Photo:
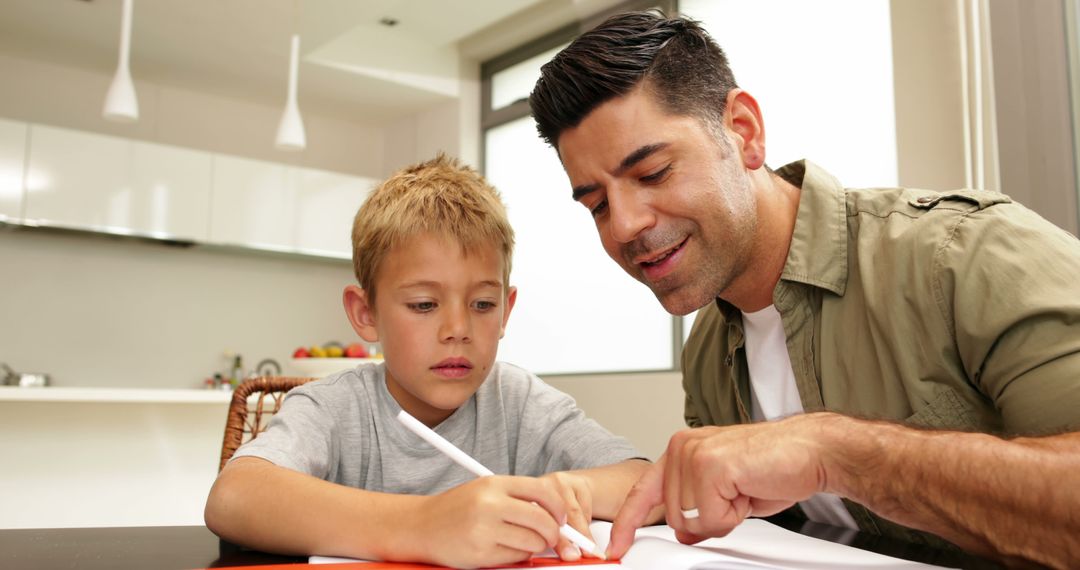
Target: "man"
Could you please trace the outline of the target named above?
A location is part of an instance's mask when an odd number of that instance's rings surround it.
[[[974,552],[1060,565],[1080,557],[1079,499],[1080,435],[1010,438],[1058,433],[1080,427],[1080,241],[1003,195],[984,191],[935,192],[901,189],[849,190],[812,162],[798,162],[773,171],[766,166],[765,128],[756,100],[736,84],[722,51],[697,23],[648,12],[616,16],[576,40],[545,66],[529,101],[541,136],[557,150],[573,187],[573,197],[591,211],[605,251],[631,275],[648,286],[671,314],[685,314],[702,307],[683,355],[687,430],[674,435],[664,457],[638,482],[615,522],[610,554],[620,556],[650,508],[665,504],[668,521],[684,543],[724,535],[748,515],[770,515],[795,503],[810,519],[933,544],[939,536]],[[761,420],[778,421],[725,428],[706,427]]]

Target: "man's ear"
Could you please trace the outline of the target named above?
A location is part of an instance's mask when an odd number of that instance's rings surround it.
[[[517,288],[512,286],[508,288],[505,306],[505,310],[502,317],[502,323],[500,331],[500,340],[505,334],[506,326],[511,312],[516,302],[517,292]]]
[[[366,291],[355,285],[348,285],[343,292],[343,302],[346,314],[353,328],[361,338],[368,342],[379,342],[374,309],[370,303]]]
[[[727,98],[724,122],[726,127],[735,133],[736,137],[733,142],[735,147],[739,151],[744,165],[747,169],[756,170],[765,164],[765,130],[762,116],[756,99],[747,92],[737,88],[730,91]]]

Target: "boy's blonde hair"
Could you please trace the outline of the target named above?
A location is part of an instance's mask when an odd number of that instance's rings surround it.
[[[503,284],[508,287],[514,241],[514,235],[499,194],[478,172],[454,159],[439,153],[435,159],[404,168],[380,184],[367,198],[355,216],[352,231],[353,264],[357,281],[367,294],[369,303],[374,303],[374,282],[381,263],[391,249],[422,233],[430,233],[455,239],[468,254],[484,246],[495,245],[503,257]]]

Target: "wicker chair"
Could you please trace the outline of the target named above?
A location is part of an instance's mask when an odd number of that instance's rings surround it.
[[[265,430],[270,419],[279,409],[286,393],[293,388],[314,380],[317,378],[296,377],[264,376],[246,380],[235,389],[229,409],[226,423],[219,467],[219,472],[242,444],[255,438],[260,433]]]

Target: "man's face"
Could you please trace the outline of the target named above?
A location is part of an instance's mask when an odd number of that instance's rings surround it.
[[[669,313],[684,315],[719,297],[747,268],[757,222],[756,205],[750,179],[729,133],[722,141],[698,118],[668,114],[645,87],[596,107],[576,128],[564,131],[558,140],[558,150],[574,191],[574,198],[591,211],[605,251],[628,273],[649,287]]]

